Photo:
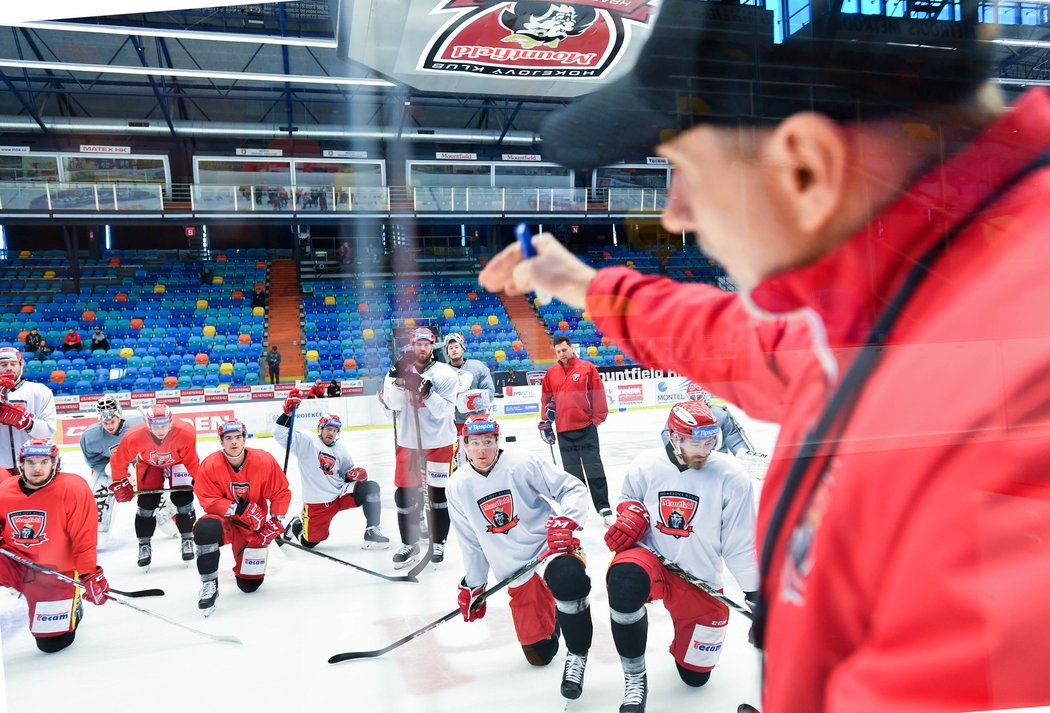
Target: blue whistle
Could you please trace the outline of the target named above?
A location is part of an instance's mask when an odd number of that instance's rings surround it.
[[[514,233],[516,238],[520,245],[523,258],[528,259],[535,257],[537,253],[532,243],[532,235],[526,223],[520,223],[515,226]]]

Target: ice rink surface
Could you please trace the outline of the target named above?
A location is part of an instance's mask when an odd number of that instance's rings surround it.
[[[329,665],[326,658],[337,652],[379,649],[456,608],[457,584],[463,573],[457,541],[450,536],[444,563],[426,567],[418,584],[387,582],[305,552],[271,545],[265,583],[256,593],[244,594],[234,584],[229,546],[221,548],[217,609],[206,620],[196,607],[200,581],[194,563],[180,560],[178,538],[154,536],[152,568],[145,574],[135,565],[134,502],[118,505],[107,541],[100,546],[99,559],[112,586],[122,589],[164,588],[166,597],[131,600],[137,605],[211,633],[237,635],[244,646],[216,643],[112,602],[98,608],[88,603],[74,645],[54,655],[39,653],[27,629],[25,600],[0,590],[0,623],[7,702],[10,711],[75,709],[78,713],[113,713],[132,709],[155,713],[185,713],[188,709],[255,711],[330,711],[458,713],[478,706],[499,711],[562,711],[566,705],[559,692],[564,646],[549,667],[528,666],[515,638],[505,591],[491,597],[485,618],[469,624],[457,618],[379,658]],[[659,603],[649,605],[648,712],[693,710],[708,713],[734,713],[741,702],[758,702],[759,653],[747,643],[748,621],[733,613],[719,663],[706,687],[692,690],[680,681],[667,650],[673,634],[669,617]],[[582,697],[568,706],[575,713],[617,711],[622,692],[622,674],[611,636],[604,577],[611,555],[604,543],[601,520],[592,512],[580,537],[587,552],[592,588],[590,599],[595,631]],[[667,408],[612,413],[599,430],[612,499],[615,503],[628,464],[641,449],[658,447]],[[390,427],[343,431],[356,459],[383,488],[383,530],[399,545],[393,501],[393,434]],[[357,509],[336,516],[324,551],[364,567],[393,575],[392,551],[362,551],[364,518]],[[501,419],[504,434],[517,436],[505,449],[528,449],[549,458],[533,417]],[[774,427],[739,417],[758,449],[769,452],[777,431]],[[63,451],[63,470],[87,474],[79,449]],[[293,495],[291,514],[300,508],[299,472],[293,457],[288,473]],[[252,438],[249,447],[269,450],[283,463],[284,451],[272,438]],[[725,594],[742,603],[742,593],[727,572]],[[202,457],[219,449],[211,438],[198,444]]]

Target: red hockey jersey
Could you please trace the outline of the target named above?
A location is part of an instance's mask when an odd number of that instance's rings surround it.
[[[194,492],[206,513],[225,517],[235,500],[244,498],[268,510],[271,516],[284,517],[287,513],[291,498],[287,477],[271,454],[266,451],[257,449],[245,449],[246,457],[239,471],[235,471],[221,451],[210,454],[201,462],[194,485]]]
[[[196,478],[200,463],[196,448],[196,432],[190,425],[176,421],[167,436],[159,442],[148,429],[147,424],[140,424],[131,428],[111,457],[111,471],[114,482],[127,478],[129,465],[134,460],[160,468],[165,468],[179,463],[185,466],[191,477]]]

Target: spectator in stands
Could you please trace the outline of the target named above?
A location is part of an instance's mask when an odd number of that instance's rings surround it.
[[[280,377],[279,373],[280,371],[281,355],[276,345],[272,345],[270,351],[265,354],[270,383],[275,386],[279,381]]]
[[[352,249],[349,243],[345,242],[339,246],[338,255],[342,264],[347,264],[351,262],[352,256]]]
[[[35,352],[35,356],[36,360],[43,361],[50,358],[54,350],[54,349],[47,344],[45,339],[40,339],[38,346]]]
[[[322,380],[318,378],[306,394],[306,398],[324,398],[326,395],[326,389]]]
[[[337,397],[341,397],[341,387],[338,381],[333,378],[331,382],[327,388],[327,396],[331,398]]]
[[[91,336],[91,351],[106,350],[110,349],[110,344],[107,337],[100,327],[95,327],[92,335]]]
[[[82,338],[76,330],[70,327],[65,337],[62,347],[63,352],[75,351],[79,352],[83,350],[83,342]]]
[[[211,284],[212,280],[212,274],[209,268],[206,265],[202,267],[200,275],[200,280],[202,285],[207,285]]]
[[[42,340],[42,338],[38,331],[38,327],[33,327],[24,339],[25,347],[24,352],[35,352],[38,348]]]
[[[258,287],[252,296],[251,305],[253,308],[258,307],[266,308],[266,294],[262,287]]]

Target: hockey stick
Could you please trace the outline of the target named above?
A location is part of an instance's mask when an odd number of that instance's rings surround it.
[[[166,595],[163,589],[146,589],[126,591],[117,589],[111,587],[109,591],[116,594],[131,598],[136,598],[160,596]]]
[[[717,600],[751,620],[754,620],[754,615],[750,609],[737,603],[716,590],[706,583],[683,569],[681,567],[657,553],[653,553],[656,557],[668,570],[697,587],[713,598]]]
[[[172,488],[151,489],[134,491],[134,497],[143,495],[162,494],[182,492],[193,492],[192,487],[176,487]],[[94,493],[94,499],[102,499],[108,497],[108,495],[99,493]]]
[[[418,409],[419,404],[418,393],[412,393],[410,401],[416,434],[416,443],[418,450],[417,467],[423,499],[423,505],[430,535],[426,552],[422,556],[419,562],[409,571],[408,576],[415,578],[426,568],[433,558],[434,540],[436,533],[436,523],[429,497],[428,487],[426,479],[425,455],[423,450]]]
[[[548,444],[550,448],[550,451],[552,458],[553,463],[556,467],[558,464],[554,453],[553,444]]]
[[[333,655],[328,659],[328,663],[332,664],[344,661],[379,657],[426,633],[460,614],[461,609],[457,608],[425,626],[385,647],[377,650],[360,652],[346,652]],[[481,594],[473,604],[473,608],[476,608],[489,597],[507,586],[536,567],[551,553],[546,550],[538,556],[524,565],[509,576]]]
[[[157,613],[134,605],[115,596],[111,593],[106,593],[107,599],[151,617],[155,618],[190,632],[206,637],[214,641],[242,645],[241,640],[231,635],[217,635],[202,631],[163,616]],[[77,580],[60,573],[37,564],[5,549],[0,548],[0,554],[36,571],[53,576],[82,590],[86,589],[85,585]]]
[[[283,472],[287,474],[288,469],[291,446],[292,439],[294,431],[295,420],[297,411],[297,406],[292,409],[289,417],[288,436],[285,446],[286,446],[286,452],[284,460]]]
[[[319,551],[304,546],[290,539],[284,539],[279,536],[276,540],[278,547],[289,546],[329,560],[352,568],[388,581],[397,582],[411,582],[415,583],[419,580],[413,576],[411,572],[407,575],[399,576],[389,576],[360,566]]]

